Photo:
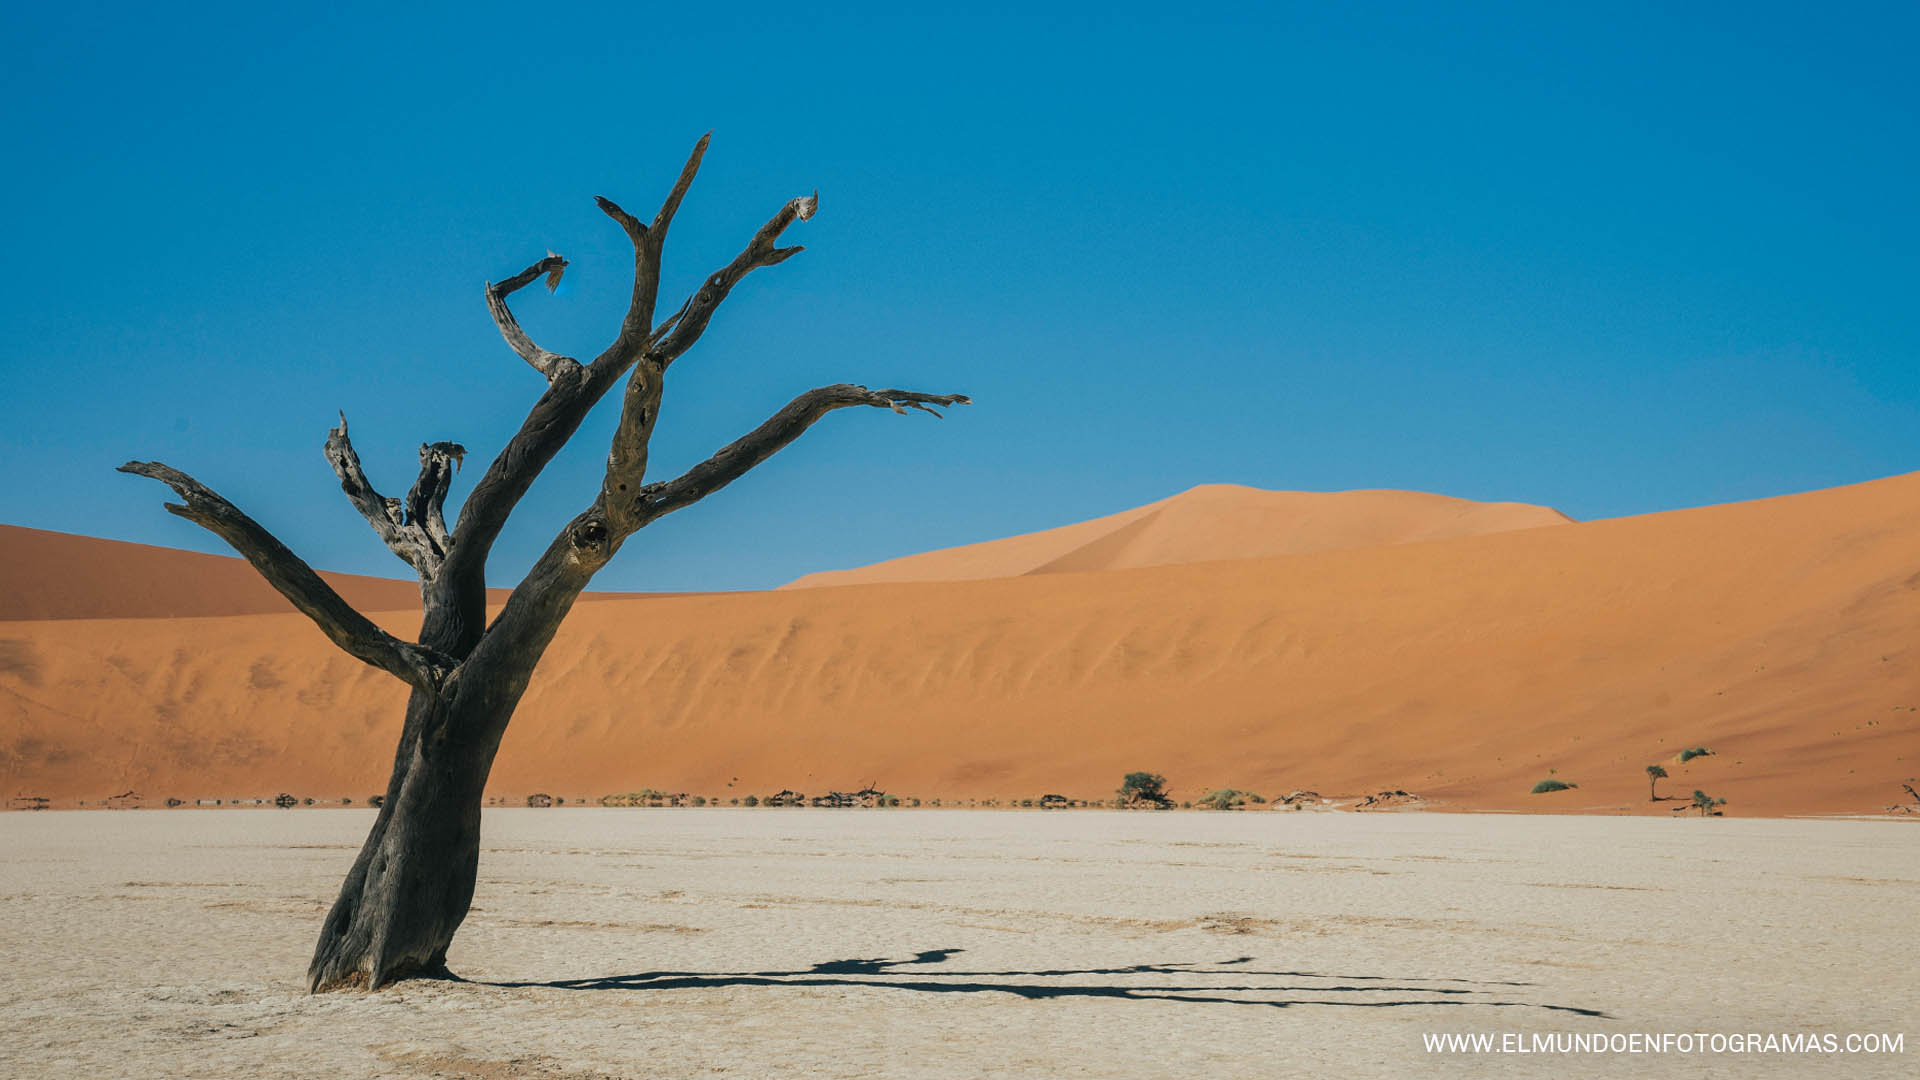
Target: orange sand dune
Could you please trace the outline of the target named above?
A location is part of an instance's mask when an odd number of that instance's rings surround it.
[[[288,603],[242,559],[0,524],[0,620],[147,618],[283,613],[289,610]],[[365,611],[417,609],[420,601],[416,582],[324,572],[320,574],[351,604]],[[491,601],[503,604],[508,589],[489,590]],[[589,594],[593,600],[622,594]]]
[[[1130,769],[1162,771],[1182,798],[1215,786],[1344,794],[1403,787],[1455,808],[1667,814],[1671,804],[1649,804],[1644,765],[1667,761],[1666,793],[1705,788],[1737,815],[1880,811],[1920,768],[1920,473],[1837,489],[1702,509],[1384,547],[1090,573],[611,601],[578,607],[549,651],[497,760],[493,791],[587,797],[646,786],[717,796],[877,785],[919,798],[1101,797]],[[298,615],[0,622],[0,789],[89,802],[131,788],[146,796],[367,795],[381,789],[400,721],[401,685],[339,653]],[[1551,795],[1526,794],[1550,769],[1579,788]],[[1672,756],[1693,744],[1718,751],[1681,767]]]
[[[786,588],[910,581],[947,581],[1117,569],[1295,554],[1436,540],[1568,523],[1571,519],[1551,508],[1513,503],[1484,503],[1421,492],[1364,490],[1334,493],[1270,491],[1236,485],[1211,484],[1117,514],[1034,533],[909,556],[848,570],[813,573],[788,584]]]

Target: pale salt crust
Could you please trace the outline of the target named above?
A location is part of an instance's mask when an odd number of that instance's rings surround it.
[[[1,1075],[9,1077],[854,1077],[1523,1076],[1914,1076],[1920,1069],[1913,945],[1920,920],[1920,834],[1902,823],[1354,814],[556,809],[488,811],[479,897],[449,960],[470,983],[408,983],[381,994],[303,995],[300,978],[318,922],[370,819],[351,810],[0,814]],[[1422,1033],[1451,1032],[1903,1032],[1908,1050],[1897,1056],[1443,1056],[1422,1051]]]

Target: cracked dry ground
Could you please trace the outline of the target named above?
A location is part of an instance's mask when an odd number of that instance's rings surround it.
[[[1421,1075],[1715,1075],[1725,1058],[1447,1057],[1425,1054],[1421,1034],[1454,1031],[1899,1031],[1920,1013],[1901,943],[1920,914],[1920,850],[1908,825],[1882,822],[1561,818],[1442,815],[1137,814],[1077,811],[490,810],[477,904],[449,959],[466,982],[408,983],[378,994],[302,995],[301,978],[318,923],[369,819],[356,811],[169,811],[0,815],[0,944],[12,962],[0,991],[0,1076],[577,1078],[710,1075],[1159,1077],[1203,1071],[1279,1075],[1333,1068],[1348,1076]],[[1823,1062],[1835,1075],[1912,1075],[1909,1055]],[[1742,1060],[1742,1075],[1799,1075],[1806,1063],[1785,1057]]]

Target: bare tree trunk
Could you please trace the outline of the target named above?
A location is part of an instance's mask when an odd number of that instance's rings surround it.
[[[578,592],[540,588],[531,593],[551,602],[536,638],[501,643],[507,654],[472,662],[477,640],[467,645],[469,662],[436,694],[416,690],[411,697],[386,794],[379,814],[323,925],[308,971],[309,992],[362,984],[370,990],[409,976],[447,977],[446,950],[469,910],[476,885],[484,789],[499,743],[536,665]],[[442,637],[455,644],[473,622],[459,614],[460,604],[449,603],[423,629],[423,638]]]
[[[784,229],[815,214],[817,195],[792,199],[665,321],[653,323],[661,256],[669,225],[701,162],[708,140],[702,137],[652,222],[645,224],[605,198],[599,207],[625,230],[636,252],[632,298],[615,341],[588,365],[538,346],[517,323],[506,297],[538,279],[556,286],[568,261],[552,253],[509,278],[486,286],[486,304],[505,342],[547,381],[547,388],[469,494],[452,529],[442,509],[466,449],[448,441],[421,445],[419,477],[404,499],[384,497],[372,486],[349,439],[344,414],[325,442],[325,453],[347,497],[391,551],[419,573],[424,618],[418,642],[398,641],[351,607],[276,537],[199,481],[159,462],[129,462],[121,470],[162,480],[184,499],[166,508],[221,535],[344,651],[405,681],[413,688],[383,805],[322,927],[308,974],[310,992],[361,984],[372,990],[404,977],[446,975],[447,949],[470,907],[476,882],[484,788],[500,741],[541,657],[580,593],[630,536],[653,521],[719,490],[789,444],[830,411],[859,406],[938,413],[937,407],[970,403],[964,395],[935,395],[841,384],[804,392],[755,429],[672,481],[645,483],[649,447],[670,365],[697,342],[720,305],[750,271],[779,264],[803,249],[775,246]],[[624,380],[622,412],[597,498],[558,534],[491,624],[485,618],[485,566],[493,543],[524,493],[603,397]]]
[[[444,975],[446,950],[470,906],[477,874],[482,794],[492,759],[464,740],[421,736],[424,731],[446,727],[446,701],[417,690],[409,703],[405,730],[384,801],[374,824],[325,921],[308,972],[309,991],[363,982],[370,990],[407,975]]]

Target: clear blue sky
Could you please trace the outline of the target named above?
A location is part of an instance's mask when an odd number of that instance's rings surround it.
[[[4,226],[0,521],[213,551],[220,542],[161,511],[162,487],[111,471],[126,458],[163,459],[215,486],[325,569],[403,573],[341,497],[319,447],[342,407],[375,483],[398,495],[411,481],[419,441],[451,438],[490,458],[542,386],[496,337],[480,289],[553,249],[574,260],[560,294],[520,293],[521,321],[547,347],[590,356],[614,333],[630,278],[625,238],[592,205],[596,192],[650,214],[696,137],[716,130],[706,166],[672,233],[663,306],[674,304],[789,196],[820,189],[821,214],[792,233],[808,253],[748,279],[672,377],[654,456],[656,479],[678,473],[809,387],[843,380],[976,396],[945,422],[873,411],[837,414],[743,482],[641,534],[595,584],[606,589],[767,587],[806,572],[1063,524],[1215,481],[1314,491],[1383,486],[1552,504],[1581,519],[1625,515],[1842,484],[1920,468],[1920,20],[1911,4],[1425,7],[1106,5],[1053,15],[830,10],[813,5],[459,5],[415,15],[392,3],[290,15],[272,6],[13,4],[0,13]],[[611,398],[529,496],[494,557],[494,582],[510,585],[560,524],[592,498],[616,407]]]

